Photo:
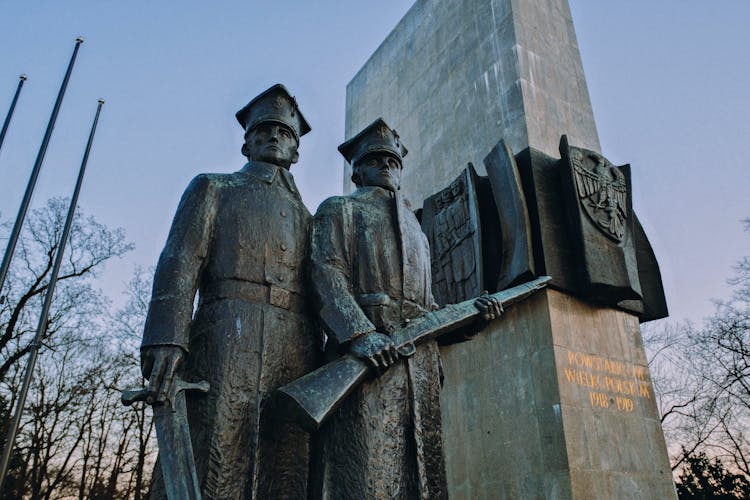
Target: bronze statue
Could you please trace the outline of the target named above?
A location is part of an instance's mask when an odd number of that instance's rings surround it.
[[[315,368],[319,342],[306,312],[304,278],[311,216],[302,202],[289,169],[298,159],[299,138],[310,130],[294,99],[282,85],[274,85],[235,114],[246,133],[242,151],[249,161],[240,171],[230,174],[201,174],[194,179],[182,197],[165,247],[158,262],[142,346],[142,372],[149,381],[148,389],[155,404],[163,402],[180,369],[187,380],[207,380],[211,386],[207,394],[187,393],[187,412],[198,480],[204,498],[304,498],[306,489],[309,457],[309,436],[292,425],[278,425],[264,417],[263,406],[268,393]],[[152,496],[164,497],[157,464]],[[193,311],[196,290],[199,295],[197,310]]]
[[[311,254],[311,279],[318,303],[320,319],[329,338],[329,350],[352,354],[363,359],[380,372],[378,377],[364,383],[347,398],[321,429],[319,454],[313,479],[313,495],[322,498],[447,498],[447,490],[442,443],[439,398],[441,379],[440,358],[436,341],[427,341],[412,353],[399,353],[390,335],[413,319],[436,307],[431,291],[430,258],[428,243],[408,203],[399,192],[403,158],[407,152],[395,131],[378,119],[352,139],[339,146],[339,150],[353,166],[352,179],[359,188],[351,195],[330,198],[322,203],[314,218]],[[500,313],[500,305],[485,297],[476,304],[490,319]]]

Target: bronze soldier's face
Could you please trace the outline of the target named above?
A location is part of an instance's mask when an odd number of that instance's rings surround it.
[[[298,142],[291,130],[283,124],[268,122],[258,125],[245,134],[244,154],[251,160],[267,162],[287,169],[298,160]]]
[[[391,191],[395,191],[399,188],[402,170],[401,162],[395,156],[388,153],[381,152],[369,154],[357,162],[356,166],[359,170],[359,179],[362,186],[377,186]]]

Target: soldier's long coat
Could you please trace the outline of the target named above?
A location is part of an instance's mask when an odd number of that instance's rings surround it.
[[[260,418],[262,404],[269,393],[315,368],[318,347],[305,307],[303,280],[311,219],[287,170],[257,161],[232,174],[201,174],[192,181],[182,198],[156,270],[152,295],[142,346],[177,345],[187,350],[184,376],[192,381],[208,380],[211,387],[208,395],[187,395],[188,415],[197,470],[204,499],[267,498],[304,498],[309,460],[309,437],[291,426],[275,425]],[[152,497],[164,496],[157,463]],[[200,300],[193,318],[196,289]]]
[[[314,218],[311,257],[312,286],[316,292],[320,317],[331,342],[344,351],[351,338],[372,331],[390,333],[434,306],[431,290],[429,247],[417,221],[407,204],[397,195],[378,187],[366,187],[358,190],[350,196],[330,198],[321,205]],[[400,360],[383,375],[362,385],[332,417],[319,434],[320,450],[315,473],[311,477],[315,497],[336,499],[447,498],[442,444],[439,400],[440,380],[440,361],[436,342],[419,346],[414,357]]]

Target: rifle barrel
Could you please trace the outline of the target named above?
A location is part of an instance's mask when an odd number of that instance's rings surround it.
[[[275,391],[271,407],[272,411],[282,419],[291,420],[307,431],[316,431],[323,423],[357,387],[368,375],[369,367],[365,362],[352,355],[345,355],[292,382]],[[412,346],[454,331],[476,320],[480,313],[474,305],[475,298],[456,304],[449,305],[442,309],[430,312],[412,321],[405,327],[393,333],[392,337],[397,350]],[[548,275],[491,295],[506,307],[518,302],[546,286],[551,279]]]

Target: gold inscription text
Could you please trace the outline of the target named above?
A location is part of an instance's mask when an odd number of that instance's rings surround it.
[[[652,400],[653,396],[653,391],[647,368],[630,363],[576,351],[568,351],[567,356],[567,364],[563,368],[564,382],[588,389],[589,401],[592,407],[612,409],[622,412],[632,412],[638,399]]]

